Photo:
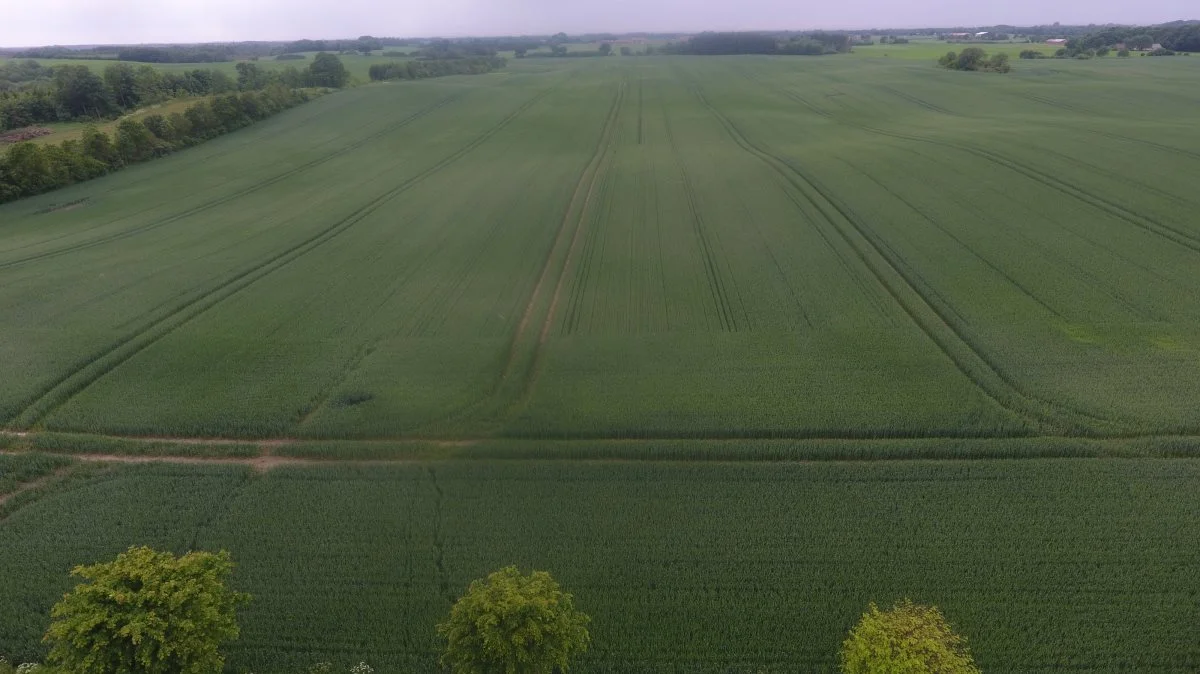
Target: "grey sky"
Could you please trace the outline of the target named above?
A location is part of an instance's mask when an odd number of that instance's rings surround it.
[[[62,44],[223,41],[350,37],[361,35],[399,36],[533,34],[596,32],[848,28],[1061,23],[1154,23],[1200,16],[1197,0],[1012,0],[977,4],[960,0],[727,0],[706,2],[693,0],[399,0],[0,0],[0,47]]]

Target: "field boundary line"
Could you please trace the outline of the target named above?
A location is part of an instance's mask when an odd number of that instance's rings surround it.
[[[340,460],[336,459],[322,460],[264,454],[256,457],[203,457],[168,455],[143,455],[108,453],[81,453],[36,451],[39,455],[73,459],[83,463],[153,464],[157,463],[191,465],[242,465],[252,468],[257,472],[265,472],[281,466],[350,463],[370,464],[375,463],[412,463],[413,459],[377,460]],[[32,483],[25,483],[21,486],[32,485],[26,489],[15,491],[0,497],[0,505],[10,498],[23,491],[29,491],[48,482],[50,476],[44,476]],[[21,456],[32,452],[0,450],[0,456]],[[78,466],[67,466],[54,471],[65,475]]]
[[[168,314],[120,340],[82,366],[60,377],[23,407],[6,425],[13,427],[30,428],[103,376],[175,330],[238,292],[338,236],[401,194],[450,165],[484,143],[548,94],[553,85],[535,95],[491,128],[461,148],[397,186],[383,193],[323,230],[245,270],[206,292],[178,306]]]
[[[626,463],[856,463],[934,461],[1105,459],[1176,460],[1200,461],[1200,435],[1152,435],[1130,438],[1110,438],[1048,435],[1027,436],[940,438],[905,437],[864,439],[826,438],[717,439],[709,440],[694,438],[672,439],[619,438],[567,440],[492,438],[489,444],[464,443],[420,446],[417,451],[407,451],[400,441],[358,441],[333,453],[309,455],[288,453],[288,443],[271,445],[281,451],[278,455],[267,450],[253,456],[192,456],[175,454],[123,453],[119,450],[102,452],[26,449],[0,449],[0,456],[44,456],[72,460],[65,473],[39,477],[5,496],[9,499],[71,476],[80,466],[91,464],[225,466],[243,466],[261,474],[281,467],[425,465],[438,462],[506,461]]]
[[[0,495],[0,520],[5,519],[9,513],[4,513],[3,507],[11,500],[23,494],[36,490],[70,474],[77,466],[73,464],[59,467],[48,473],[18,484],[12,491]],[[0,451],[0,455],[18,455],[19,453],[4,451]]]
[[[460,447],[494,441],[582,442],[587,441],[616,442],[692,442],[829,441],[848,442],[962,440],[986,441],[1035,439],[1048,440],[1089,440],[1104,441],[1174,439],[1200,442],[1200,430],[1137,432],[1115,432],[1104,435],[1088,436],[1051,432],[1039,433],[1015,431],[999,433],[964,430],[893,432],[868,429],[846,431],[815,428],[810,432],[789,430],[732,430],[722,433],[582,432],[549,436],[531,434],[409,435],[363,437],[297,436],[245,437],[211,436],[130,435],[69,431],[22,431],[0,430],[0,437],[29,441],[43,435],[61,435],[108,441],[125,441],[142,444],[161,444],[241,447],[254,444],[267,456],[280,447],[310,443],[344,442],[351,444],[423,444],[445,447]],[[179,458],[203,459],[212,458],[249,460],[257,457],[235,456],[183,456]],[[24,452],[0,449],[0,454],[19,454]],[[35,450],[40,454],[56,454],[54,450]],[[92,454],[62,453],[71,456]]]
[[[60,256],[124,239],[159,228],[254,193],[335,159],[340,156],[360,148],[377,139],[402,128],[453,102],[463,96],[464,92],[457,92],[380,130],[326,155],[287,170],[263,181],[253,184],[235,192],[185,210],[162,219],[142,226],[61,248],[7,261],[0,262],[0,269],[6,269],[32,262]]]
[[[701,101],[718,119],[738,145],[777,171],[807,198],[852,247],[858,251],[860,258],[913,321],[977,388],[1003,408],[1039,425],[1065,426],[1072,430],[1094,435],[1111,429],[1112,421],[1064,407],[1059,403],[1039,398],[1026,393],[982,353],[955,325],[955,321],[939,308],[940,303],[925,297],[901,265],[853,213],[807,175],[801,172],[789,162],[752,144],[736,126],[708,101],[698,87],[693,90]],[[867,245],[856,244],[849,231],[855,232]],[[900,282],[892,281],[884,269],[890,270]],[[874,256],[882,261],[883,268],[871,261]],[[905,300],[905,289],[916,297]],[[849,230],[837,223],[843,221],[849,225]]]

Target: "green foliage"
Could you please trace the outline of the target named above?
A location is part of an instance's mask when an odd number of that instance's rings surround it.
[[[949,52],[939,60],[939,64],[948,69],[967,71],[987,71],[1003,73],[1010,72],[1009,55],[1004,52],[999,52],[989,58],[983,49],[976,47],[968,47],[959,52]],[[1027,51],[1022,53],[1022,58],[1038,58],[1035,56],[1026,56]]]
[[[339,58],[333,54],[322,52],[316,55],[307,70],[307,82],[309,86],[333,88],[343,88],[349,83],[350,75]]]
[[[113,113],[117,108],[112,92],[107,89],[104,81],[85,66],[62,66],[56,69],[56,92],[59,105],[72,117],[101,117]]]
[[[440,663],[456,674],[550,674],[556,671],[567,672],[572,659],[587,650],[591,638],[586,626],[591,618],[574,608],[572,595],[561,590],[557,582],[545,571],[535,571],[523,576],[514,565],[489,574],[487,580],[476,580],[455,604],[447,621],[438,625],[438,630],[449,642]]]
[[[50,661],[76,674],[111,674],[115,672],[138,672],[146,674],[205,674],[219,672],[225,663],[218,647],[240,635],[235,614],[237,607],[249,601],[249,595],[229,590],[225,585],[233,566],[229,553],[190,552],[180,557],[143,547],[132,547],[111,562],[73,568],[72,574],[88,581],[72,589],[51,611],[52,623],[44,639],[51,645]]]
[[[857,625],[852,629],[841,650],[841,669],[846,674],[979,674],[979,669],[975,664],[967,648],[966,639],[954,633],[940,611],[935,607],[914,604],[911,600],[906,599],[887,611],[880,611],[873,602]]]
[[[69,466],[73,463],[71,459],[67,458],[34,453],[14,455],[0,455],[0,497],[9,494],[26,485],[32,483],[49,475],[55,471]]]
[[[84,128],[80,139],[66,141],[58,145],[38,145],[20,142],[0,158],[0,203],[42,193],[91,179],[130,164],[142,162],[243,127],[307,100],[307,94],[275,85],[265,89],[213,97],[212,101],[200,101],[190,106],[182,115],[174,112],[170,118],[150,114],[142,120],[124,118],[117,126],[115,140],[91,123]]]
[[[427,60],[412,60],[371,65],[368,72],[371,80],[375,81],[405,79],[411,80],[462,74],[484,74],[506,66],[506,59],[498,57],[482,57],[478,58]]]

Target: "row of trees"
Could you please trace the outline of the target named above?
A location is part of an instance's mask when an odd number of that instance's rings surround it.
[[[702,33],[685,42],[669,44],[661,48],[660,52],[671,54],[702,55],[778,54],[813,55],[850,52],[853,43],[847,34],[818,31],[801,35],[790,34],[782,39],[773,34],[761,33]]]
[[[948,69],[964,71],[985,71],[1003,73],[1011,72],[1010,56],[1006,53],[1000,52],[989,58],[983,49],[976,47],[968,47],[959,52],[949,52],[938,60],[940,66]]]
[[[484,74],[506,66],[506,60],[499,57],[480,58],[416,60],[371,65],[369,69],[369,76],[372,81],[407,79],[411,80],[463,74]]]
[[[1126,48],[1134,50],[1148,50],[1155,44],[1160,44],[1164,49],[1179,52],[1200,52],[1200,23],[1184,23],[1147,27],[1110,27],[1078,37],[1070,39],[1066,45],[1067,49],[1084,50],[1111,47],[1123,44]]]
[[[110,674],[117,671],[156,674],[220,672],[225,662],[219,646],[240,636],[235,612],[252,598],[225,586],[233,567],[229,553],[191,552],[180,557],[144,547],[132,547],[112,562],[74,568],[71,574],[87,581],[75,587],[51,611],[52,622],[46,634],[52,665],[72,674]],[[507,673],[512,674],[549,674],[568,671],[572,660],[590,647],[589,616],[575,608],[573,598],[544,570],[523,575],[512,565],[472,583],[437,629],[447,642],[439,664],[455,674]],[[956,634],[936,607],[918,605],[906,600],[883,612],[873,602],[841,646],[841,669],[848,674],[979,674],[964,638]],[[322,663],[310,669],[310,674],[332,673],[332,664]],[[351,669],[351,674],[371,674],[372,668],[363,662]],[[12,674],[12,668],[0,660],[0,674]]]
[[[317,87],[341,88],[349,82],[349,74],[339,59],[331,54],[319,54],[304,71],[291,68],[265,70],[252,62],[237,63],[237,79],[220,70],[198,69],[179,72],[163,71],[147,65],[135,66],[125,63],[113,63],[97,74],[85,66],[63,65],[47,68],[30,61],[8,73],[26,78],[20,89],[0,93],[0,131],[38,124],[66,121],[110,119],[131,110],[178,97],[217,95],[237,91],[261,90],[275,85],[286,88]]]
[[[38,194],[100,176],[134,163],[139,163],[238,129],[310,99],[306,90],[273,85],[261,90],[223,94],[193,104],[183,112],[167,116],[152,114],[139,119],[127,118],[120,121],[112,137],[93,126],[88,126],[78,140],[67,140],[59,144],[40,145],[26,142],[16,144],[4,155],[0,156],[0,203]]]

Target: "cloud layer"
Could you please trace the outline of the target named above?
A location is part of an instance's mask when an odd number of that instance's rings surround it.
[[[184,42],[353,37],[365,34],[400,37],[601,32],[901,27],[1008,24],[1153,23],[1195,17],[1200,11],[1194,0],[1156,0],[1134,3],[1123,0],[1009,0],[1003,3],[966,3],[948,0],[901,2],[893,0],[844,0],[836,3],[796,0],[739,0],[735,2],[696,2],[692,0],[606,0],[597,3],[574,0],[453,0],[388,3],[372,0],[252,0],[46,0],[7,3],[0,26],[0,46],[35,46],[53,44]]]

